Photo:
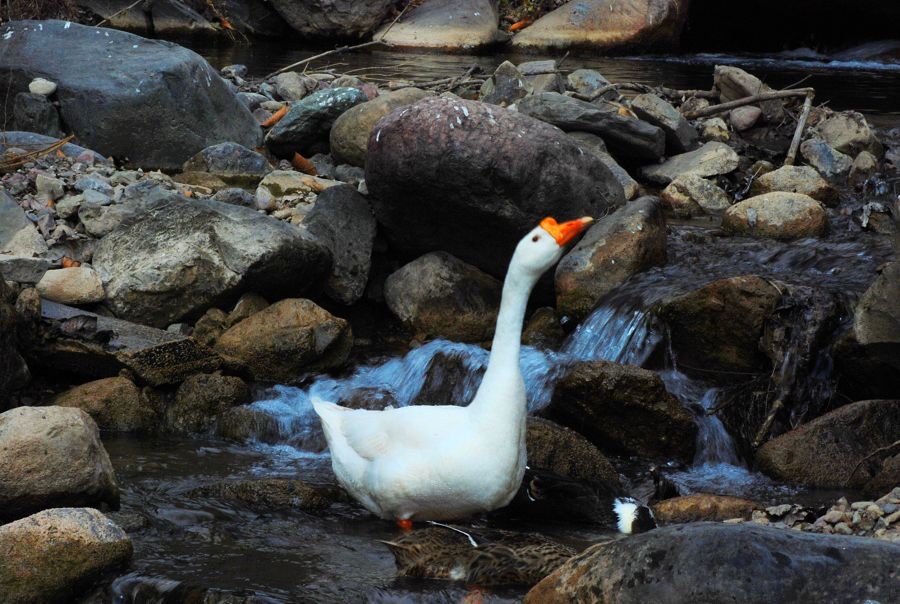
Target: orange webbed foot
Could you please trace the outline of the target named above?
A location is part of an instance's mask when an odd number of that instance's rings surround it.
[[[397,522],[398,527],[403,531],[411,531],[413,527],[413,521],[410,519],[398,519]]]

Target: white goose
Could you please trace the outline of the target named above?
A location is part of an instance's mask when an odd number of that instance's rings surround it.
[[[521,334],[528,298],[539,277],[560,259],[567,245],[593,221],[586,217],[561,224],[548,217],[518,243],[506,275],[488,366],[479,389],[468,406],[411,406],[380,411],[353,410],[319,400],[313,401],[331,451],[333,468],[339,483],[367,509],[383,519],[395,519],[406,529],[413,520],[440,520],[455,519],[505,506],[513,498],[522,480],[526,463],[525,437],[526,397],[519,359]]]

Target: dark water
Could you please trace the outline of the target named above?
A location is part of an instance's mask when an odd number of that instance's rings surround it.
[[[880,127],[900,126],[900,64],[868,60],[864,54],[856,55],[851,51],[834,56],[819,55],[811,51],[802,50],[772,55],[745,55],[704,54],[627,57],[607,57],[584,55],[570,55],[563,64],[564,69],[589,68],[598,70],[613,82],[635,82],[650,85],[663,85],[680,89],[711,89],[713,65],[730,64],[749,70],[775,89],[797,85],[814,87],[817,91],[816,104],[827,103],[835,109],[855,109],[866,114]],[[484,56],[411,53],[377,51],[333,55],[311,65],[310,69],[330,66],[340,72],[368,73],[375,77],[433,79],[458,75],[474,62],[490,73],[503,59],[517,63],[528,60],[560,59],[562,54],[532,55],[505,53]],[[259,77],[328,49],[293,48],[287,44],[257,43],[250,45],[213,45],[208,42],[194,41],[187,44],[218,68],[235,63],[246,64],[252,76]]]

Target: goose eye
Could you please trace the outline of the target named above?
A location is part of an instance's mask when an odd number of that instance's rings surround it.
[[[540,238],[540,236],[539,235],[535,235],[532,238],[532,240],[533,242],[537,242]]]

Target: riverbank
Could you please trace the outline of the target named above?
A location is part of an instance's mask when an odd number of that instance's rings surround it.
[[[898,315],[897,184],[900,136],[874,127],[859,113],[822,106],[816,89],[772,90],[751,74],[727,64],[707,69],[707,86],[675,90],[669,82],[609,81],[602,72],[552,60],[501,63],[494,70],[458,69],[449,76],[307,65],[261,80],[239,64],[216,69],[183,47],[107,30],[49,21],[7,25],[0,42],[10,119],[3,136],[0,252],[3,371],[0,439],[12,462],[0,477],[6,533],[39,536],[46,527],[66,529],[75,544],[97,522],[96,557],[27,584],[36,601],[70,598],[101,581],[95,599],[139,591],[254,590],[253,597],[329,599],[342,593],[444,598],[443,587],[407,578],[392,584],[391,557],[375,540],[392,536],[333,485],[321,430],[308,402],[313,395],[354,407],[467,403],[483,372],[506,265],[514,243],[545,216],[599,218],[533,296],[524,335],[523,367],[529,403],[528,455],[532,468],[556,476],[534,506],[515,507],[484,520],[491,528],[540,533],[579,549],[611,536],[598,515],[597,492],[614,483],[683,521],[725,520],[736,541],[766,535],[768,552],[789,551],[801,582],[818,580],[807,556],[846,539],[859,554],[849,566],[860,584],[890,587],[891,577],[875,562],[897,548]],[[251,558],[298,549],[290,564],[252,570],[244,581],[215,570],[227,557]],[[608,546],[639,548],[658,539],[677,549],[677,529]],[[337,586],[325,584],[335,567],[362,569]],[[734,519],[807,530],[810,536],[744,525]],[[298,583],[283,583],[291,564],[311,569]],[[691,523],[687,529],[715,542],[720,529]],[[821,597],[851,597],[851,586],[836,582]],[[565,569],[542,588],[566,593]],[[100,508],[106,515],[52,511],[79,505]],[[565,518],[544,514],[566,502]],[[185,582],[167,588],[159,575]],[[525,585],[502,596],[520,599]]]

